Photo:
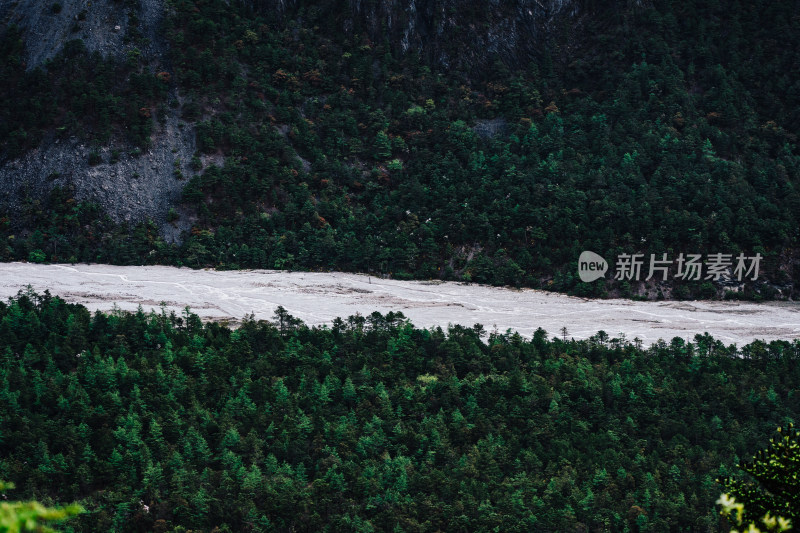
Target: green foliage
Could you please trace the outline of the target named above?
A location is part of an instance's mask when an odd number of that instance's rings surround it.
[[[23,497],[48,501],[80,501],[89,511],[70,522],[71,531],[248,531],[340,531],[349,529],[439,531],[725,530],[712,506],[720,493],[713,479],[731,472],[739,457],[752,455],[780,422],[800,417],[794,397],[800,383],[800,341],[751,344],[740,349],[700,334],[691,342],[661,342],[645,349],[601,333],[585,341],[549,340],[541,329],[529,341],[512,332],[486,334],[481,326],[415,329],[399,312],[337,319],[330,326],[310,328],[280,308],[271,322],[246,319],[236,331],[215,323],[202,324],[192,313],[95,313],[50,296],[25,292],[0,307],[0,474],[16,482]]]
[[[403,164],[401,160],[399,159],[393,159],[387,163],[387,169],[393,171],[399,171],[403,169]]]
[[[17,236],[11,224],[4,224],[0,217],[0,260],[23,259],[33,262],[51,261],[124,263],[129,264],[151,264],[157,261],[175,263],[174,250],[166,244],[153,223],[141,223],[130,228],[125,225],[114,224],[96,203],[76,201],[72,189],[55,187],[44,202],[26,197],[16,218],[23,226],[40,228],[23,238]]]
[[[282,16],[260,10],[260,3],[175,0],[163,28],[170,47],[171,78],[181,92],[181,116],[195,123],[199,152],[226,156],[224,164],[203,167],[197,155],[182,198],[197,220],[179,247],[147,250],[146,261],[189,265],[195,267],[325,269],[371,272],[406,278],[438,278],[544,288],[586,296],[635,295],[643,286],[624,282],[582,284],[574,273],[579,252],[588,248],[611,260],[620,253],[760,253],[765,257],[760,274],[779,288],[751,282],[736,298],[790,297],[800,284],[800,271],[791,265],[800,227],[800,154],[797,148],[800,101],[794,50],[800,48],[792,5],[761,0],[744,3],[664,0],[628,3],[605,11],[587,3],[582,31],[554,33],[552,42],[523,64],[497,62],[483,73],[438,69],[415,54],[398,54],[393,42],[373,42],[358,32],[341,32],[341,20],[317,2],[304,3],[302,12],[288,8]],[[130,132],[132,142],[145,145],[152,119],[147,116],[165,94],[167,82],[144,69],[140,52],[132,48],[126,66],[96,60],[75,42],[44,70],[24,71],[20,33],[12,29],[2,41],[4,106],[0,106],[0,143],[12,156],[36,144],[46,129],[103,138],[115,131]],[[673,285],[674,298],[720,297],[720,285],[705,281]],[[96,233],[84,233],[93,253],[118,263],[133,262],[131,254],[108,254]],[[11,243],[5,251],[17,258],[27,258],[26,245]],[[132,236],[123,249],[137,248]],[[29,230],[46,228],[19,224]]]
[[[636,287],[613,283],[580,284],[573,270],[579,251],[589,248],[609,258],[621,252],[661,253],[682,250],[744,252],[763,250],[765,276],[775,272],[782,249],[795,247],[800,166],[794,138],[797,96],[788,77],[783,84],[769,82],[794,60],[788,45],[757,49],[771,60],[760,64],[729,53],[781,26],[789,39],[797,38],[787,25],[792,9],[764,2],[760,8],[710,6],[705,2],[662,2],[623,9],[626,24],[604,19],[611,14],[592,13],[602,32],[585,32],[563,65],[556,51],[521,70],[500,65],[484,76],[438,71],[407,56],[394,56],[391,45],[341,38],[332,20],[313,9],[296,19],[277,20],[269,13],[240,12],[217,3],[178,2],[168,29],[178,81],[191,107],[206,103],[207,117],[198,126],[198,141],[205,152],[221,151],[228,156],[224,168],[210,167],[187,185],[185,197],[200,217],[179,256],[202,244],[206,266],[272,267],[277,264],[305,269],[376,270],[399,277],[462,279],[494,284],[526,285],[597,297],[611,291],[633,294]],[[715,297],[721,292],[713,283],[676,286],[676,294],[686,298]],[[768,291],[756,284],[747,287],[743,297],[765,297]],[[386,165],[368,172],[376,160]]]
[[[142,67],[121,65],[110,59],[103,59],[97,52],[89,53],[81,39],[68,41],[57,55],[42,66],[28,71],[24,62],[24,45],[19,28],[11,23],[0,36],[0,150],[7,156],[16,157],[38,144],[46,131],[55,131],[61,138],[76,135],[85,139],[107,143],[114,134],[139,146],[147,146],[152,127],[149,109],[166,96],[167,84]],[[99,164],[99,154],[94,150],[89,157],[89,164]],[[52,10],[60,9],[60,4],[54,4]]]
[[[4,501],[0,503],[0,533],[21,533],[26,532],[49,533],[57,533],[55,529],[48,527],[45,523],[61,522],[85,511],[80,505],[74,504],[69,506],[48,508],[37,501],[22,502]],[[14,488],[14,484],[0,482],[0,491],[5,491]]]
[[[378,159],[386,159],[391,157],[391,142],[387,134],[383,131],[379,131],[376,136],[374,144],[374,148],[375,154]]]
[[[30,252],[28,258],[29,261],[35,263],[41,263],[45,262],[47,258],[45,253],[41,249],[37,249]]]
[[[744,517],[747,513],[744,503],[738,502],[728,494],[722,494],[717,503],[722,506],[721,515],[735,523],[737,527],[745,524],[747,528],[746,533],[760,533],[770,531],[776,531],[781,532],[791,530],[791,520],[779,515],[773,515],[768,512],[758,520],[747,523]],[[729,533],[739,533],[737,529],[731,529]]]
[[[766,514],[794,520],[800,519],[800,480],[797,475],[800,470],[800,431],[795,430],[792,423],[786,428],[778,428],[778,436],[770,440],[769,447],[757,452],[752,461],[742,463],[738,466],[755,481],[744,481],[729,477],[725,478],[721,481],[726,492],[744,506],[744,511],[740,511],[739,521],[756,522]]]

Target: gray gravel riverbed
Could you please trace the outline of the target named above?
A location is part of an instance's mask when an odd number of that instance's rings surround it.
[[[520,290],[447,282],[398,281],[345,273],[309,273],[259,270],[237,271],[195,270],[165,266],[41,265],[22,263],[0,263],[0,299],[11,297],[28,285],[41,292],[46,289],[70,302],[80,303],[92,310],[111,310],[115,305],[122,310],[158,309],[163,302],[168,310],[180,311],[187,305],[203,319],[238,321],[252,312],[256,319],[270,319],[279,305],[310,325],[328,324],[336,317],[379,312],[400,311],[418,327],[483,324],[488,331],[512,329],[528,337],[540,326],[551,335],[561,335],[562,326],[567,328],[569,336],[580,340],[603,330],[614,338],[624,334],[629,341],[637,337],[647,344],[663,339],[668,341],[677,336],[689,340],[697,333],[707,332],[724,342],[742,345],[755,340],[800,339],[800,303],[788,302],[757,303],[705,301],[676,301],[642,302],[623,300],[588,300],[535,290]]]

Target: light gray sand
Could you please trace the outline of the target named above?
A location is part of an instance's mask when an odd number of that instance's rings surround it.
[[[160,266],[126,267],[103,265],[39,265],[24,263],[0,263],[0,298],[9,298],[28,285],[41,292],[46,289],[70,302],[85,304],[90,310],[110,310],[116,304],[121,310],[156,309],[165,301],[167,310],[181,311],[187,305],[203,319],[238,321],[251,312],[257,318],[271,319],[276,307],[280,305],[309,325],[329,324],[333,318],[374,312],[400,311],[418,327],[483,324],[486,329],[515,330],[528,337],[540,326],[552,336],[560,335],[561,328],[566,326],[569,336],[580,340],[603,330],[613,337],[624,334],[629,341],[638,336],[646,345],[660,339],[669,340],[677,336],[691,341],[695,334],[707,332],[726,343],[744,344],[756,339],[800,339],[800,303],[755,303],[698,301],[638,302],[623,300],[588,300],[535,290],[519,290],[455,283],[398,281],[345,273],[309,273],[274,271],[214,271]]]

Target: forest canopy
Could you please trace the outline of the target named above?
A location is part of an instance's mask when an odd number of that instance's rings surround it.
[[[102,144],[113,130],[127,127],[134,143],[147,143],[150,119],[136,112],[162,106],[167,85],[182,96],[173,102],[185,122],[195,127],[198,149],[185,189],[181,208],[164,214],[158,223],[191,220],[181,245],[166,245],[156,225],[143,223],[136,228],[104,222],[103,211],[75,201],[71,192],[57,192],[49,202],[23,204],[22,211],[0,219],[0,259],[178,264],[195,267],[321,269],[372,272],[403,278],[434,278],[546,288],[586,296],[614,295],[681,298],[725,296],[723,284],[674,281],[644,287],[625,281],[581,283],[574,262],[586,248],[610,259],[622,253],[665,254],[691,253],[762,254],[762,279],[729,296],[752,298],[790,297],[799,278],[795,267],[800,223],[800,156],[797,149],[800,101],[797,16],[791,3],[762,1],[738,3],[662,0],[594,10],[588,2],[577,33],[571,20],[561,21],[539,53],[524,62],[504,63],[499,56],[484,72],[442,68],[413,53],[399,54],[395,43],[337,30],[338,18],[306,1],[301,10],[279,16],[256,3],[174,0],[162,31],[170,44],[169,71],[155,76],[155,66],[133,61],[117,67],[91,59],[76,45],[45,69],[24,73],[18,64],[22,42],[7,36],[3,46],[8,54],[0,89],[15,98],[4,102],[7,153],[33,146],[45,126],[82,132]],[[53,114],[58,105],[71,111],[70,124]],[[32,101],[23,107],[9,103],[23,97]]]
[[[756,342],[737,348],[700,334],[690,344],[679,338],[645,347],[601,332],[585,341],[551,338],[541,329],[530,340],[512,332],[487,331],[480,325],[419,330],[398,313],[353,316],[311,329],[279,307],[272,321],[245,320],[238,329],[202,321],[190,312],[95,313],[47,294],[24,293],[0,306],[0,478],[16,483],[15,497],[36,499],[46,504],[77,501],[87,510],[69,522],[74,531],[469,531],[499,529],[503,531],[667,530],[726,531],[714,506],[722,487],[714,480],[738,473],[734,465],[764,447],[776,427],[798,421],[800,341]]]

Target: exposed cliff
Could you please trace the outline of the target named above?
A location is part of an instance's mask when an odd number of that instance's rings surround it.
[[[55,0],[44,2],[37,0],[17,0],[0,3],[0,20],[4,25],[15,24],[22,28],[26,51],[25,63],[28,69],[36,68],[55,56],[70,39],[81,39],[90,52],[97,51],[106,57],[123,58],[128,51],[136,47],[148,58],[163,58],[166,43],[158,30],[163,18],[164,10],[164,0]]]
[[[574,261],[585,248],[611,258],[623,253],[761,253],[770,287],[746,286],[745,297],[788,296],[800,282],[794,260],[798,247],[800,89],[796,9],[764,0],[728,7],[700,0],[609,3],[521,0],[475,4],[459,0],[174,1],[103,5],[93,14],[74,4],[31,14],[32,2],[14,4],[12,18],[26,29],[21,38],[42,35],[44,40],[23,51],[16,38],[0,40],[2,87],[21,102],[18,109],[0,108],[0,150],[8,148],[0,173],[0,186],[41,196],[52,185],[73,185],[78,199],[96,198],[116,221],[155,218],[173,239],[181,228],[192,229],[178,248],[155,241],[149,229],[90,228],[91,219],[76,224],[70,197],[56,194],[48,214],[19,221],[0,210],[0,256],[55,260],[56,241],[62,255],[114,262],[163,262],[196,266],[325,269],[386,272],[401,277],[435,278],[546,287],[588,296],[616,294],[671,298],[710,297],[732,289],[718,280],[650,286],[625,282],[588,285],[575,277]],[[42,30],[43,19],[63,13],[75,25]],[[72,34],[85,39],[88,53],[73,41],[62,44],[68,53],[52,52]],[[52,56],[44,75],[30,66]],[[40,229],[21,234],[12,223]],[[118,22],[110,34],[96,26]],[[166,215],[180,195],[182,208]]]
[[[328,30],[330,34],[356,38],[365,35],[374,43],[389,42],[393,52],[401,54],[415,53],[431,66],[486,75],[486,69],[498,60],[511,68],[527,68],[533,59],[539,57],[556,33],[573,31],[584,22],[584,15],[592,13],[595,8],[594,3],[580,0],[522,0],[477,2],[470,0],[336,0],[330,1],[276,0],[256,1],[250,4],[263,12],[275,11],[288,18],[298,17],[302,20]],[[604,10],[616,10],[616,1],[603,5]]]
[[[414,54],[433,66],[483,75],[498,60],[513,69],[530,63],[557,30],[581,23],[581,14],[593,8],[584,2],[566,0],[544,1],[533,0],[493,1],[484,6],[467,0],[397,0],[376,2],[360,0],[329,1],[273,0],[250,3],[257,11],[279,13],[284,19],[324,28],[329,34],[348,37],[366,36],[374,42],[387,42],[396,55]],[[0,186],[17,193],[25,184],[27,192],[44,196],[48,188],[57,185],[74,185],[78,199],[97,199],[116,221],[137,221],[152,217],[167,232],[175,235],[174,227],[165,223],[166,213],[179,197],[183,183],[173,178],[176,161],[184,175],[190,174],[186,164],[195,152],[193,125],[181,122],[176,105],[163,111],[164,121],[155,128],[151,145],[143,157],[124,157],[112,165],[107,162],[113,149],[126,153],[130,147],[119,145],[100,149],[105,156],[100,164],[91,167],[86,160],[90,148],[74,138],[58,143],[49,135],[39,148],[16,159],[0,158]],[[60,0],[45,5],[35,0],[20,0],[0,5],[0,19],[5,25],[16,24],[23,30],[26,70],[43,67],[72,39],[81,39],[87,50],[122,61],[131,53],[140,54],[151,70],[168,68],[169,58],[166,40],[160,30],[166,9],[163,0],[124,1],[120,0]],[[10,196],[7,202],[13,207],[16,196]]]
[[[149,218],[159,222],[167,240],[176,240],[183,225],[166,223],[168,209],[178,201],[185,182],[175,177],[189,175],[188,163],[195,152],[195,137],[192,125],[179,120],[178,93],[172,89],[168,98],[174,105],[161,105],[158,114],[161,120],[154,120],[150,145],[142,153],[117,135],[103,145],[95,146],[89,140],[46,134],[39,146],[16,158],[0,157],[0,188],[11,193],[0,202],[14,210],[24,196],[43,200],[50,188],[57,186],[74,188],[76,199],[97,201],[115,221],[138,222]],[[46,4],[32,0],[0,3],[0,19],[6,25],[14,24],[20,28],[24,42],[24,65],[26,69],[45,68],[70,40],[80,39],[88,52],[99,52],[104,59],[124,61],[132,54],[151,72],[168,69],[167,42],[159,31],[164,15],[164,3],[160,0],[142,0],[138,3],[109,0],[59,0]],[[93,152],[96,160],[89,162]]]
[[[11,193],[4,199],[15,210],[19,201],[27,197],[44,199],[53,186],[74,188],[76,200],[97,201],[113,219],[119,222],[136,222],[151,219],[157,222],[168,241],[179,240],[180,230],[187,229],[188,218],[173,225],[166,220],[169,209],[178,202],[186,181],[177,177],[176,166],[184,176],[188,171],[188,164],[195,151],[194,129],[180,123],[177,117],[172,114],[155,128],[152,148],[137,156],[117,148],[104,147],[95,149],[73,137],[62,141],[53,137],[46,138],[40,147],[30,151],[20,158],[8,161],[0,167],[0,186]],[[99,156],[99,163],[89,164],[90,157],[93,153]]]
[[[279,12],[284,18],[322,26],[333,35],[365,35],[374,42],[388,41],[397,55],[414,54],[436,67],[481,73],[498,60],[514,68],[525,64],[542,49],[561,23],[576,23],[586,6],[570,0],[543,2],[536,0],[493,1],[487,6],[464,0],[423,0],[308,2],[300,0],[278,0],[251,4],[260,11]],[[0,186],[16,194],[22,191],[42,197],[51,186],[74,186],[78,199],[98,200],[115,221],[138,221],[149,218],[159,221],[164,232],[177,239],[175,226],[166,223],[166,212],[179,198],[184,182],[175,179],[176,163],[184,176],[190,174],[187,164],[195,152],[193,125],[181,122],[177,105],[162,110],[165,119],[155,128],[148,151],[141,157],[126,156],[130,148],[114,140],[114,146],[100,148],[101,163],[90,166],[87,159],[92,147],[74,138],[58,142],[53,135],[46,136],[40,147],[16,159],[0,159]],[[25,44],[25,69],[44,67],[70,40],[81,39],[89,52],[98,52],[104,57],[124,61],[130,52],[139,55],[151,70],[168,68],[169,58],[166,40],[160,31],[166,9],[162,0],[126,2],[119,0],[61,0],[45,5],[34,0],[21,0],[0,5],[0,21],[20,26]],[[121,151],[124,156],[109,164],[111,151]],[[20,196],[12,193],[6,201],[13,208]]]

